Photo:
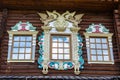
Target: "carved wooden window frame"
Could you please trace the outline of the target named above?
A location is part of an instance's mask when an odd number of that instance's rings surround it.
[[[8,62],[34,62],[35,60],[35,52],[36,42],[36,38],[38,31],[35,31],[36,28],[32,26],[32,24],[28,22],[24,23],[26,22],[21,22],[20,20],[20,22],[15,25],[16,26],[11,27],[11,30],[9,31],[7,31],[9,35],[8,51],[7,63]],[[32,50],[31,55],[31,59],[27,60],[28,59],[21,60],[23,59],[14,59],[16,60],[12,59],[11,55],[12,55],[13,44],[13,40],[14,36],[30,36],[28,35],[32,36],[32,43],[31,50],[32,48],[31,52]],[[21,27],[23,26],[19,26],[22,24],[27,26]]]
[[[70,13],[69,11],[64,12],[66,13],[61,14],[55,11],[51,12],[47,11],[47,14],[41,13],[37,13],[39,14],[41,18],[40,19],[44,24],[44,26],[42,26],[43,31],[45,31],[41,34],[42,35],[38,37],[39,43],[38,43],[40,47],[39,48],[39,54],[38,63],[38,67],[44,69],[42,70],[43,74],[48,74],[48,70],[49,68],[57,70],[66,70],[74,68],[74,72],[76,75],[80,74],[80,69],[83,69],[84,59],[82,57],[82,39],[80,35],[78,35],[78,31],[80,30],[80,27],[78,27],[78,23],[80,23],[81,19],[81,18],[83,15],[84,14],[79,14],[75,16],[74,17],[75,13],[75,12]],[[50,40],[51,34],[64,35],[71,35],[72,55],[72,60],[67,61],[66,59],[66,61],[60,60],[56,61],[58,60],[51,60],[50,57],[50,42],[49,44]]]
[[[92,26],[91,24],[87,30],[86,28],[86,33],[84,33],[86,42],[87,56],[89,65],[90,64],[96,64],[94,63],[99,64],[114,64],[113,50],[112,41],[112,37],[113,33],[109,33],[109,30],[104,27],[104,26],[100,24],[98,25],[92,24]],[[90,50],[90,39],[91,37],[98,38],[107,38],[108,44],[107,43],[108,47],[108,56],[110,57],[109,60],[110,61],[91,61],[91,60],[90,56],[91,58]],[[94,32],[92,31],[96,29],[94,29],[95,27],[95,26],[99,26],[101,30],[102,31]]]

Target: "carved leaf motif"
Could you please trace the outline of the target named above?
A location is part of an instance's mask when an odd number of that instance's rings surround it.
[[[47,19],[48,16],[46,14],[42,13],[38,13],[39,16],[43,19]]]

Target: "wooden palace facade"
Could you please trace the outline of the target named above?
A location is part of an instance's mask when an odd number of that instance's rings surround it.
[[[47,79],[54,80],[58,79],[73,80],[99,80],[97,79],[104,80],[119,80],[120,78],[120,0],[0,0],[0,80],[42,80]]]

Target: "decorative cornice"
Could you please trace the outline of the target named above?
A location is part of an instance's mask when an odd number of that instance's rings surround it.
[[[88,26],[90,27],[86,29],[86,33],[109,33],[109,30],[105,28],[105,26],[101,24],[96,24],[92,23],[92,24]]]
[[[15,26],[11,27],[11,30],[14,31],[35,31],[36,29],[36,27],[32,27],[34,26],[29,22],[23,22],[19,21]]]

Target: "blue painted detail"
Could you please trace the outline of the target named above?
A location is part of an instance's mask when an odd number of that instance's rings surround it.
[[[38,50],[39,54],[38,63],[38,68],[43,68],[42,61],[43,63],[43,54],[44,50],[43,49],[43,45],[44,33],[42,33],[38,38],[38,43],[39,41],[38,45],[39,43],[39,52]]]
[[[63,62],[64,71],[65,70],[72,69],[74,67],[72,62]]]
[[[50,68],[58,70],[59,66],[59,62],[51,62],[48,64],[49,68]]]
[[[78,48],[79,60],[78,60],[80,64],[80,69],[83,69],[84,68],[83,64],[84,66],[84,60],[82,56],[82,46],[83,46],[82,42],[83,40],[81,36],[80,35],[79,33],[78,36],[78,45],[79,43]]]

